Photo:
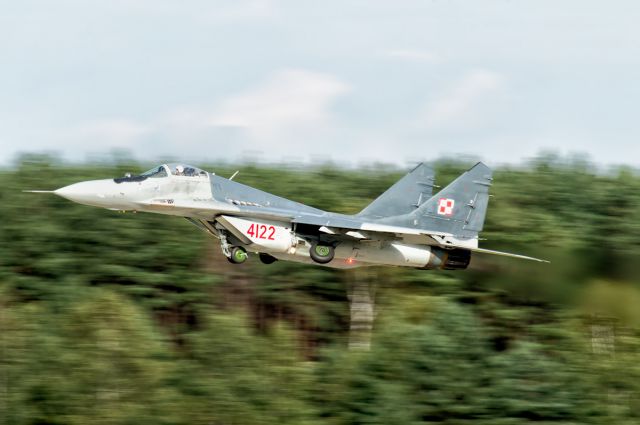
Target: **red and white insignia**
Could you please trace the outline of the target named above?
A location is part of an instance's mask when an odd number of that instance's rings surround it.
[[[455,202],[453,199],[441,198],[439,200],[437,213],[440,215],[451,216],[453,213],[454,206]]]

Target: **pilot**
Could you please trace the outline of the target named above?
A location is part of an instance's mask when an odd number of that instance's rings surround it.
[[[181,165],[177,165],[176,168],[176,175],[180,176],[183,175],[184,175],[184,167]]]

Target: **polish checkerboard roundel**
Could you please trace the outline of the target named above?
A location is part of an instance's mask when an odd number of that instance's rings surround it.
[[[452,199],[445,198],[441,198],[440,200],[439,198],[437,213],[440,215],[451,216],[453,213],[455,201]]]

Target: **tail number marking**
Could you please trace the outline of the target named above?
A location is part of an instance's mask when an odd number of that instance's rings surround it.
[[[254,224],[252,223],[246,233],[249,236],[256,239],[275,240],[274,236],[276,231],[275,226],[269,226],[262,224]]]
[[[443,198],[439,199],[437,214],[442,215],[449,216],[453,215],[454,206],[455,202],[453,199]]]

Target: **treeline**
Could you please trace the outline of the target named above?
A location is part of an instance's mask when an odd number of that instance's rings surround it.
[[[393,268],[372,268],[344,271],[280,262],[267,266],[255,260],[237,267],[226,262],[216,242],[183,219],[147,214],[125,214],[78,205],[52,195],[23,193],[26,189],[54,189],[77,181],[141,171],[153,165],[124,160],[95,164],[68,164],[50,157],[30,155],[0,174],[0,424],[410,424],[636,423],[640,422],[640,282],[636,268],[640,257],[640,175],[623,167],[599,172],[587,161],[544,155],[521,167],[496,168],[482,246],[548,258],[550,265],[477,255],[467,271],[441,272]],[[350,170],[326,164],[310,170],[251,164],[195,164],[225,176],[242,169],[236,180],[322,209],[355,214],[406,171],[375,165]],[[436,164],[438,185],[443,186],[472,164],[441,159]],[[353,307],[364,291],[368,315]]]

